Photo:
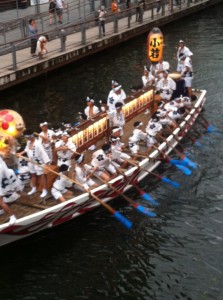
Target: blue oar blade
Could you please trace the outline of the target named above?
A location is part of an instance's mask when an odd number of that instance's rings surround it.
[[[161,178],[162,182],[167,183],[173,186],[173,187],[178,188],[180,187],[180,184],[177,182],[173,181],[168,178],[164,177]]]
[[[197,167],[197,164],[189,159],[188,157],[184,157],[183,161],[186,163],[187,163],[188,166],[194,169],[198,168]]]
[[[122,225],[128,229],[131,229],[132,225],[133,225],[131,221],[130,221],[117,211],[116,210],[113,214],[114,217],[121,223],[122,223]]]
[[[135,208],[140,212],[145,215],[149,216],[150,217],[156,217],[156,214],[148,210],[141,205],[135,205]]]
[[[220,133],[220,132],[218,128],[210,124],[209,124],[207,128],[207,131],[210,132],[216,132]]]
[[[144,192],[145,193],[141,193],[142,198],[146,201],[150,202],[151,203],[155,206],[158,206],[160,204],[148,194]]]
[[[190,176],[192,172],[190,169],[185,166],[177,164],[175,166],[185,174],[185,175]]]

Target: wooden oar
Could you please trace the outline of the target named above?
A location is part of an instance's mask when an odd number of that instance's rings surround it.
[[[198,168],[197,167],[197,164],[193,162],[187,157],[184,155],[186,154],[184,154],[179,151],[168,142],[166,138],[164,138],[161,134],[160,137],[168,146],[170,148],[180,157],[181,161],[183,161],[185,164],[185,166],[188,166],[194,169]]]
[[[149,202],[153,204],[154,206],[158,206],[159,205],[157,201],[153,199],[150,195],[138,187],[135,183],[131,182],[131,185],[139,192],[141,196],[144,200]],[[119,173],[125,177],[127,180],[127,177],[124,172],[123,172],[118,168],[115,167],[114,164],[113,165],[116,169],[118,173]],[[129,161],[128,159],[127,161]]]
[[[126,195],[125,195],[116,188],[111,184],[105,181],[98,176],[94,173],[94,176],[100,180],[102,182],[108,186],[119,195],[123,197],[126,201],[130,203],[131,206],[135,208],[135,209],[141,213],[150,217],[156,217],[156,214],[150,211],[141,205],[137,203],[136,203]]]
[[[173,165],[181,171],[186,175],[190,176],[192,172],[191,171],[190,169],[186,167],[184,162],[180,160],[173,159],[162,151],[157,147],[155,145],[151,146],[156,149],[164,158],[164,161],[169,163]]]
[[[135,166],[136,166],[142,170],[148,173],[149,174],[153,175],[155,177],[165,183],[167,183],[176,188],[179,188],[180,186],[181,185],[177,182],[170,180],[170,179],[155,173],[147,170],[147,169],[140,167],[139,164],[136,163],[132,161],[128,160],[127,160],[129,163]]]
[[[84,189],[83,185],[79,183],[79,182],[72,179],[61,173],[55,172],[57,171],[52,170],[46,166],[43,166],[31,160],[26,157],[22,156],[19,157],[21,157],[25,160],[30,162],[31,163],[49,171],[57,175],[62,177],[67,180],[76,184],[83,188],[87,193],[97,201],[104,207],[120,222],[127,228],[130,229],[132,226],[132,222],[115,210],[109,205],[102,200],[94,194],[91,192],[85,189]]]

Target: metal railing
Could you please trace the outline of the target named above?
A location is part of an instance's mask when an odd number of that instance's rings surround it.
[[[123,32],[131,28],[150,21],[172,14],[176,10],[184,9],[190,6],[207,0],[196,0],[196,3],[192,3],[191,0],[185,0],[185,2],[176,8],[172,5],[172,7],[168,7],[168,5],[163,2],[161,4],[160,10],[158,10],[157,1],[147,6],[145,10],[142,9],[137,12],[136,7],[131,7],[133,8],[123,10],[117,14],[109,13],[106,19],[106,36],[103,38],[100,24],[96,23],[95,17],[88,20],[66,25],[62,28],[58,27],[46,32],[43,32],[44,35],[48,35],[49,41],[56,40],[51,50],[48,44],[50,56],[51,55],[59,54],[67,50],[71,50],[96,40],[108,37],[116,33]],[[1,61],[0,66],[0,70],[10,69],[11,70],[17,70],[19,66],[23,65],[28,62],[32,63],[37,58],[32,58],[29,53],[30,37],[28,37],[15,41],[11,43],[7,43],[3,46],[0,46],[0,56],[6,53],[11,53],[11,63]],[[26,53],[26,57],[24,60],[24,50]]]

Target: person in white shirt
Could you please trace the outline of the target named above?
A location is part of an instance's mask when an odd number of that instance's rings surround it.
[[[150,69],[152,73],[156,78],[157,80],[161,80],[159,79],[163,78],[163,71],[167,71],[169,74],[170,66],[169,62],[165,61],[164,62],[162,58],[155,66],[153,65],[151,65]]]
[[[122,88],[122,86],[116,81],[112,80],[112,89],[109,93],[107,100],[107,104],[109,108],[110,112],[111,111],[115,109],[115,105],[117,102],[121,102],[123,105],[125,104],[126,94]]]
[[[63,164],[65,164],[69,166],[70,168],[71,164],[71,159],[74,154],[80,154],[76,152],[76,146],[70,139],[69,141],[70,136],[67,132],[63,132],[61,136],[61,140],[57,141],[55,145],[55,150],[57,154],[58,160],[57,159],[57,164],[59,167]]]
[[[12,189],[11,174],[6,164],[0,155],[0,171],[1,169],[0,176],[0,214],[4,214],[4,212],[8,213],[8,214],[10,217],[9,221],[9,225],[13,225],[16,221],[16,217],[11,209],[4,201],[3,197],[5,196],[9,189]]]
[[[110,126],[119,126],[117,127],[121,128],[121,135],[123,135],[124,131],[123,131],[125,123],[125,119],[124,114],[122,110],[122,108],[123,104],[121,102],[117,102],[115,105],[115,109],[112,111],[108,113],[108,117],[110,122]]]
[[[183,69],[183,64],[180,58],[181,53],[182,53],[187,57],[189,57],[193,55],[193,54],[188,47],[185,46],[185,42],[182,40],[179,41],[179,46],[177,52],[177,58],[178,62],[177,67],[177,71],[181,73]]]
[[[84,162],[84,155],[82,154],[80,154],[75,157],[76,166],[75,169],[75,173],[76,181],[82,185],[84,190],[89,191],[90,189],[98,187],[98,185],[95,181],[91,179],[92,174],[93,176],[93,172],[94,168],[91,166],[85,163]]]
[[[93,153],[91,164],[94,168],[94,172],[105,181],[108,181],[117,176],[117,173],[115,167],[112,165],[111,160],[112,153],[111,155],[111,146],[108,142],[108,144],[104,144],[101,149],[98,150]]]
[[[66,201],[66,199],[69,199],[73,194],[74,193],[66,188],[72,188],[73,183],[72,181],[68,179],[69,178],[69,167],[67,165],[63,164],[62,164],[59,169],[59,176],[58,176],[54,182],[53,186],[51,190],[51,194],[52,194],[55,200],[59,200],[61,203]],[[60,175],[65,175],[67,178],[61,176]]]
[[[62,19],[64,4],[64,0],[56,0],[56,12],[59,19],[59,23],[62,24]]]
[[[162,129],[163,128],[161,124],[159,123],[160,119],[156,114],[154,114],[148,123],[147,128],[146,126],[147,140],[146,139],[147,147],[147,152],[148,154],[151,152],[153,145],[158,145],[158,140],[157,142],[156,136],[159,135],[159,134]]]
[[[156,86],[156,90],[159,91],[160,95],[161,101],[165,103],[170,101],[174,90],[176,89],[176,84],[174,80],[172,78],[168,77],[168,71],[162,71],[163,77],[163,78],[159,80]]]
[[[144,75],[142,77],[142,82],[144,87],[147,88],[151,87],[155,82],[155,78],[147,68],[148,67],[144,66]]]
[[[48,129],[48,123],[46,122],[42,122],[44,123],[40,123],[40,127],[42,131],[39,135],[41,141],[43,146],[51,161],[52,163],[53,159],[53,144],[52,139],[55,134],[53,130]]]
[[[30,161],[28,165],[32,178],[31,177],[32,188],[30,192],[28,192],[28,195],[31,195],[37,192],[37,176],[41,176],[42,178],[42,183],[43,189],[41,194],[40,197],[44,197],[48,194],[47,187],[47,178],[45,173],[44,172],[44,166],[48,164],[50,164],[50,159],[45,150],[41,142],[36,138],[34,133],[31,131],[27,130],[24,136],[26,137],[28,141],[26,147],[22,152],[17,154],[18,156],[22,155],[26,153]],[[34,163],[31,162],[33,161]]]
[[[188,95],[191,99],[192,95],[192,89],[193,73],[193,69],[192,62],[191,58],[186,56],[185,54],[181,53],[180,56],[180,58],[183,64],[183,68],[182,69],[181,74],[185,81],[185,86],[187,90],[188,94]]]
[[[94,105],[94,101],[95,102],[93,98],[92,97],[88,97],[86,98],[87,106],[84,111],[84,112],[88,119],[89,119],[100,112],[98,107]]]
[[[104,6],[101,6],[101,10],[98,10],[99,15],[98,16],[99,23],[102,30],[104,37],[105,35],[105,23],[107,11],[106,13],[105,8]]]
[[[134,124],[134,129],[132,134],[129,138],[129,148],[132,154],[139,154],[139,142],[142,141],[146,141],[147,137],[147,133],[142,130],[143,123],[139,121],[136,121]]]
[[[131,158],[128,154],[122,152],[122,146],[120,142],[120,138],[113,135],[112,134],[109,138],[110,142],[111,142],[112,158],[112,162],[115,167],[120,167],[124,169],[128,166],[128,159],[132,159]]]

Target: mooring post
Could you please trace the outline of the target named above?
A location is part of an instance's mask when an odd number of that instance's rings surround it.
[[[66,31],[63,29],[61,29],[60,33],[61,47],[61,52],[64,52],[66,49]]]

